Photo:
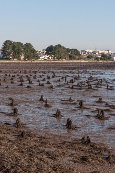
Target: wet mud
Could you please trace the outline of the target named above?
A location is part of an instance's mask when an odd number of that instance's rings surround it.
[[[1,157],[0,160],[1,165],[0,170],[2,172],[24,172],[28,171],[33,172],[54,172],[85,172],[103,172],[108,173],[114,170],[115,131],[115,62],[107,63],[63,63],[65,62],[59,63],[58,62],[52,63],[43,62],[41,63],[0,63],[0,132],[0,141],[1,145],[0,152]],[[9,149],[8,153],[3,152],[6,148]],[[11,153],[11,158],[7,156]],[[34,164],[30,168],[30,163]],[[23,157],[21,157],[21,153],[23,153]]]

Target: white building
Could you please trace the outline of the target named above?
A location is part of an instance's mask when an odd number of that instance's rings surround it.
[[[0,59],[2,59],[2,54],[0,49]]]
[[[48,58],[48,56],[44,55],[42,56],[40,56],[40,60],[47,60]]]
[[[20,58],[22,60],[24,60],[24,54],[22,54]]]
[[[113,53],[109,50],[99,50],[97,51],[101,54],[111,54]]]
[[[114,54],[110,57],[113,57],[111,58],[114,62],[115,60],[115,55]]]
[[[111,55],[113,53],[109,50],[91,50],[85,49],[87,50],[81,50],[81,55],[87,56],[88,55],[92,55],[97,57],[101,57],[102,54],[109,55]]]

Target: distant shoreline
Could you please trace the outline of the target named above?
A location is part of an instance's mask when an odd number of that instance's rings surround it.
[[[94,69],[101,69],[108,70],[112,69],[110,70],[115,70],[115,61],[0,61],[0,66],[1,70],[6,68],[7,69],[17,69],[21,68],[24,69],[28,69],[32,70],[32,69],[36,70],[40,69],[38,70],[77,70]]]
[[[78,63],[76,62],[80,63],[78,62],[88,63],[92,62],[93,64],[93,62],[100,63],[111,63],[111,62],[115,63],[115,61],[110,60],[112,61],[101,61],[89,60],[91,61],[85,60],[87,61],[83,60],[42,60],[28,61],[30,60],[26,61],[12,60],[0,60],[0,63],[8,63],[6,62],[11,63],[46,63],[44,62],[49,63],[51,62],[56,63],[67,63],[65,62],[69,63],[67,62],[73,62]]]

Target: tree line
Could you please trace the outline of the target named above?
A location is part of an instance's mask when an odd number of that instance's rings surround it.
[[[80,58],[80,52],[76,49],[72,49],[66,48],[63,46],[59,44],[54,46],[52,45],[46,48],[46,53],[49,55],[53,55],[56,59],[60,60],[65,59],[72,60],[76,60]]]
[[[15,60],[13,59],[22,60],[38,60],[40,58],[41,54],[35,49],[31,43],[28,43],[24,44],[20,42],[15,42],[10,40],[6,40],[3,44],[2,49],[2,57],[7,60]],[[98,57],[92,56],[94,55],[89,55],[85,58],[80,54],[79,50],[75,49],[73,49],[67,48],[61,45],[62,44],[58,44],[54,46],[52,45],[48,46],[45,50],[47,56],[48,55],[52,57],[52,59],[57,60],[64,60],[62,59],[71,60],[79,60],[83,59],[101,60],[109,60],[111,59],[111,55],[108,55],[102,54],[100,58]]]
[[[30,60],[34,59],[36,60],[40,58],[40,56],[37,50],[36,51],[31,43],[22,44],[24,43],[19,42],[15,42],[10,40],[6,40],[3,44],[2,49],[2,55],[4,59],[11,60],[17,59],[18,60]],[[66,48],[63,46],[59,44],[54,46],[53,45],[49,46],[45,49],[47,55],[51,56],[54,59],[61,60],[65,59],[72,60],[79,59],[80,53],[77,49],[72,49]]]
[[[31,43],[28,43],[24,44],[20,42],[14,42],[10,40],[6,40],[3,44],[2,48],[2,52],[1,52],[4,59],[11,60],[17,59],[18,60],[25,60],[38,59],[39,57],[37,52],[34,48]]]

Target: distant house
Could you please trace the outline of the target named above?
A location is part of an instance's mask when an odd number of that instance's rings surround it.
[[[90,50],[86,49],[88,50],[81,50],[81,55],[85,56],[92,55],[94,57],[100,58],[102,55],[103,54],[108,55],[112,55],[112,52],[109,50]]]
[[[0,49],[0,59],[3,59],[3,57]]]
[[[48,58],[48,56],[46,55],[42,55],[41,57],[40,55],[40,60],[47,60]]]
[[[22,60],[24,60],[24,54],[22,54],[20,58]]]
[[[115,60],[115,54],[114,53],[111,57],[113,58],[111,58],[114,62]]]

